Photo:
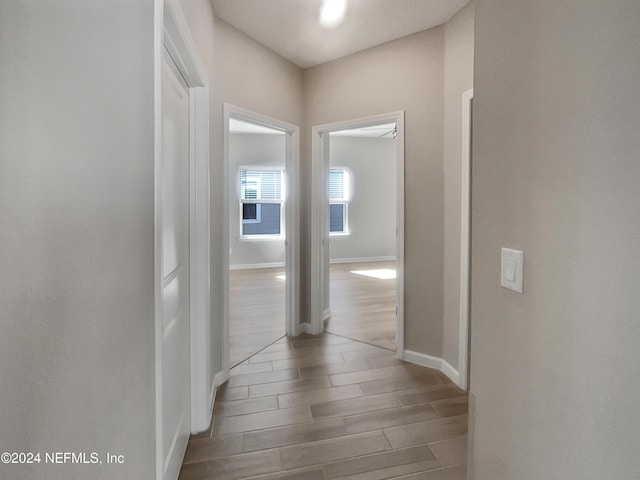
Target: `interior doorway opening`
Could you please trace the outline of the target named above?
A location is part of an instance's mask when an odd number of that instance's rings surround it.
[[[295,195],[298,135],[298,127],[229,105],[225,105],[225,147],[227,183],[227,205],[226,238],[228,243],[225,330],[225,344],[227,368],[237,365],[283,336],[293,333],[297,307],[296,264],[297,265]]]
[[[230,362],[231,366],[238,364],[285,334],[285,224],[286,194],[285,175],[286,135],[284,131],[231,117],[229,124],[229,181],[231,185],[229,203],[229,308]]]
[[[404,274],[404,111],[385,114],[313,127],[312,143],[313,151],[312,258],[311,267],[311,320],[308,330],[314,334],[325,330],[396,351],[396,357],[404,358]]]
[[[395,121],[329,132],[329,170],[328,181],[329,203],[329,298],[324,301],[330,306],[324,313],[326,331],[393,350],[396,346],[396,152],[397,131]]]

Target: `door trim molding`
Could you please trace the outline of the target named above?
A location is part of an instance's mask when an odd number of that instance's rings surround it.
[[[397,308],[396,331],[396,350],[398,358],[402,358],[404,350],[404,205],[405,136],[404,110],[349,120],[312,126],[312,176],[311,209],[311,267],[310,324],[303,324],[303,330],[316,334],[321,333],[324,329],[324,307],[323,303],[324,293],[328,279],[324,278],[324,262],[330,259],[323,259],[323,242],[330,237],[327,231],[328,201],[326,185],[329,165],[328,144],[328,133],[340,130],[365,127],[383,123],[395,122],[397,131],[396,152],[396,220],[397,224],[396,247],[396,298]]]
[[[462,94],[462,139],[461,174],[461,245],[460,268],[460,303],[459,336],[458,381],[456,382],[461,389],[469,390],[469,352],[470,294],[470,227],[471,163],[471,124],[473,88]]]
[[[224,149],[223,176],[223,261],[222,266],[224,279],[223,352],[223,371],[229,376],[230,366],[229,349],[230,345],[229,330],[229,194],[230,190],[229,143],[229,119],[234,118],[281,130],[286,133],[285,158],[286,186],[285,213],[285,330],[287,335],[296,336],[301,332],[298,321],[299,315],[299,160],[300,130],[298,126],[246,109],[225,102],[223,106],[223,127]]]
[[[163,320],[161,290],[162,219],[161,215],[162,157],[162,55],[165,48],[169,51],[189,89],[189,172],[190,294],[190,339],[191,429],[193,433],[206,430],[210,424],[212,412],[211,393],[213,378],[210,361],[211,343],[210,302],[210,187],[209,164],[209,82],[182,10],[176,0],[155,0],[154,7],[154,262],[155,328],[155,369],[156,479],[164,480],[162,414],[162,330]]]

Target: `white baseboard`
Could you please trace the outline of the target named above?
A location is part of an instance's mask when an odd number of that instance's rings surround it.
[[[313,335],[321,333],[314,330],[310,322],[306,322],[304,323],[298,324],[297,332],[296,332],[295,336],[296,336],[302,333],[306,333],[313,334]]]
[[[441,372],[444,374],[457,385],[460,386],[460,378],[458,370],[451,366],[446,360],[442,359],[442,363]]]
[[[367,257],[349,258],[331,259],[330,262],[332,264],[351,263],[374,262],[381,261],[379,262],[386,261],[395,261],[397,257],[393,256],[384,256],[380,257]]]
[[[214,376],[209,395],[208,413],[208,417],[204,423],[197,426],[197,431],[193,431],[190,433],[195,434],[200,433],[207,430],[210,427],[213,416],[213,410],[215,402],[215,398],[217,391],[218,387],[229,379],[229,375],[225,375],[223,371],[220,371]]]
[[[272,268],[285,268],[285,262],[273,262],[271,263],[248,264],[244,264],[230,265],[229,268],[231,270],[242,270],[249,269]]]
[[[441,370],[442,363],[442,359],[437,357],[405,349],[404,352],[403,359],[408,362],[409,362],[432,369]]]
[[[460,386],[459,372],[443,359],[441,358],[405,349],[402,356],[402,360],[440,371],[445,375],[453,382],[461,388],[466,389],[465,387]]]
[[[213,382],[212,389],[210,396],[210,411],[213,412],[214,402],[215,404],[215,398],[217,391],[218,387],[225,383],[230,377],[228,373],[227,375],[224,371],[220,371],[215,374]]]
[[[331,308],[327,308],[329,309],[324,310],[323,315],[323,321],[325,321],[331,317],[332,313]]]

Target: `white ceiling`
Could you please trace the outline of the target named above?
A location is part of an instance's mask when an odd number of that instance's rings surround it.
[[[211,0],[215,15],[264,45],[278,53],[300,67],[305,68],[317,65],[414,33],[445,23],[470,0],[348,0],[346,15],[343,22],[334,29],[323,28],[318,21],[322,0]]]

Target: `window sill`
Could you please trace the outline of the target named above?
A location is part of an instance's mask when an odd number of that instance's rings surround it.
[[[239,237],[239,241],[252,241],[250,242],[257,241],[284,241],[286,236],[280,235],[245,235]]]
[[[330,237],[343,237],[350,236],[350,232],[330,232]]]

